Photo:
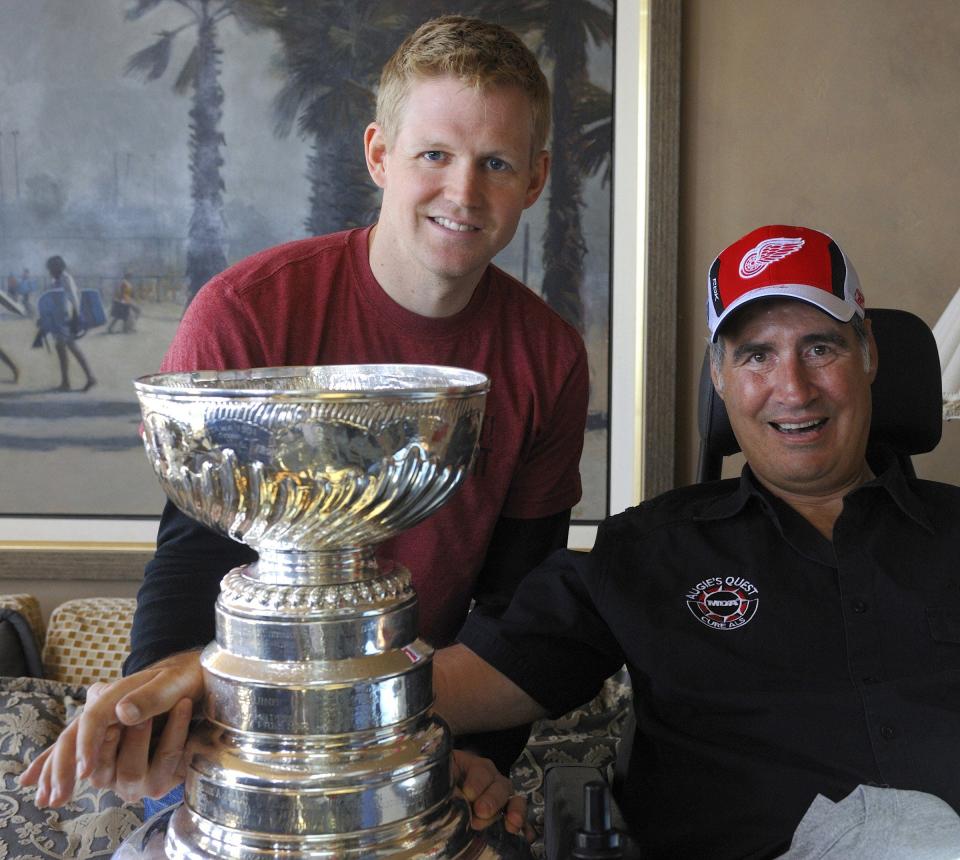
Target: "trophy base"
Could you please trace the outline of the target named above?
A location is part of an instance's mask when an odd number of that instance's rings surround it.
[[[176,805],[153,816],[127,838],[113,856],[113,860],[254,860],[306,858],[310,860],[386,860],[530,860],[530,849],[520,837],[505,834],[502,826],[494,825],[482,832],[471,831],[467,825],[469,812],[461,801],[456,800],[447,806],[445,814],[434,813],[431,820],[405,822],[400,826],[344,837],[317,836],[285,838],[238,831],[213,824],[197,817],[185,804]]]

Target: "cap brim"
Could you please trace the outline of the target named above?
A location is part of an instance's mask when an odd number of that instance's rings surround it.
[[[858,311],[848,302],[822,289],[804,284],[780,284],[782,285],[765,286],[745,293],[727,307],[717,319],[711,334],[711,342],[716,342],[721,326],[730,315],[747,304],[765,298],[790,298],[804,301],[815,306],[842,323],[849,322]]]

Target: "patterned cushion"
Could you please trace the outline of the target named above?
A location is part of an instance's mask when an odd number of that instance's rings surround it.
[[[44,635],[40,606],[36,597],[26,593],[17,593],[15,594],[0,594],[0,606],[12,609],[20,613],[28,622],[33,631],[38,650],[42,647]]]
[[[109,858],[124,838],[138,826],[142,817],[142,804],[124,802],[112,792],[81,785],[74,800],[60,809],[39,809],[33,805],[34,788],[19,788],[15,779],[34,758],[56,738],[68,720],[76,714],[85,697],[85,692],[80,688],[45,680],[29,678],[2,678],[0,682],[0,860],[46,860],[50,858]]]
[[[44,674],[47,678],[77,685],[88,685],[97,680],[112,680],[120,677],[123,660],[129,652],[129,634],[136,602],[133,598],[101,598],[68,600],[54,610],[51,615],[43,651]]]

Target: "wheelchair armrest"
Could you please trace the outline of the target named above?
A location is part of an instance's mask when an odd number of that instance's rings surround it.
[[[552,764],[545,769],[544,782],[544,851],[546,860],[594,860],[640,860],[641,855],[635,841],[629,834],[627,826],[600,770],[591,766],[576,764]]]

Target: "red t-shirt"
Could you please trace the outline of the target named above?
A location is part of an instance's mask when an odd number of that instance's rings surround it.
[[[162,371],[233,369],[253,367],[355,363],[418,363],[465,367],[488,374],[491,382],[474,470],[451,500],[424,522],[380,546],[379,554],[408,566],[420,599],[420,629],[429,642],[449,642],[462,625],[495,523],[500,516],[524,519],[548,516],[570,508],[580,499],[579,465],[588,398],[587,358],[580,335],[529,289],[492,265],[488,267],[466,308],[451,317],[427,318],[406,310],[388,296],[373,277],[368,260],[369,227],[285,244],[249,257],[212,279],[194,298],[162,363]]]

